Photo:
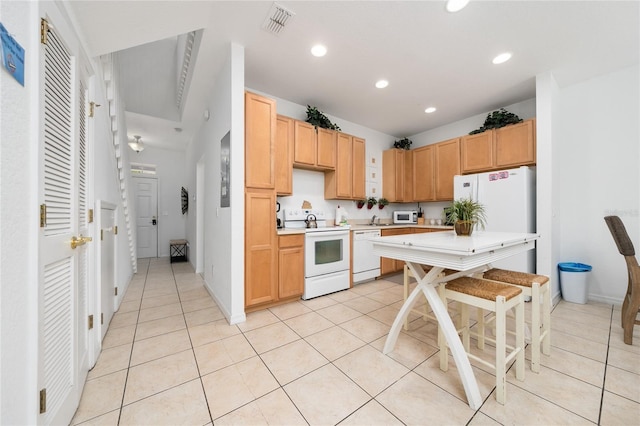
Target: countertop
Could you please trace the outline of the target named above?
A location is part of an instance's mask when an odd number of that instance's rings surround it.
[[[413,228],[423,228],[443,230],[453,230],[453,226],[437,225],[433,225],[401,224],[397,224],[379,225],[373,226],[366,224],[350,224],[350,230],[353,231],[365,230],[380,229],[390,229]],[[282,229],[277,229],[277,235],[287,235],[304,234],[306,230],[304,229],[280,228]]]

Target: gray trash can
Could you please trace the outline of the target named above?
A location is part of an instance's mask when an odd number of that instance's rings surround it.
[[[586,264],[571,262],[563,262],[558,264],[560,279],[560,283],[562,298],[566,301],[579,304],[587,304],[588,286],[588,279],[589,273],[592,269],[592,266]]]

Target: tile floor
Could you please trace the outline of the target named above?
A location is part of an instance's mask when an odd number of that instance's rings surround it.
[[[395,350],[388,357],[380,353],[388,331],[402,300],[401,275],[360,285],[352,289],[307,301],[299,301],[249,314],[245,323],[230,326],[188,263],[170,264],[167,258],[139,260],[139,272],[131,282],[119,311],[114,315],[96,366],[90,371],[79,407],[71,424],[130,425],[212,425],[234,424],[255,425],[380,425],[411,424],[484,425],[509,424],[562,425],[571,424],[640,425],[640,329],[636,333],[633,347],[623,344],[618,308],[603,304],[580,305],[560,302],[552,312],[552,356],[544,357],[540,374],[531,373],[528,366],[524,383],[516,380],[512,371],[508,373],[507,402],[503,407],[495,402],[493,374],[473,366],[484,402],[478,411],[469,408],[453,361],[447,374],[438,369],[435,325],[413,316],[409,332],[402,331]]]

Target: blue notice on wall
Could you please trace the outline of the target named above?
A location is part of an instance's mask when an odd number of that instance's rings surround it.
[[[0,22],[0,54],[3,67],[24,87],[24,49],[20,45],[8,32],[4,26]]]

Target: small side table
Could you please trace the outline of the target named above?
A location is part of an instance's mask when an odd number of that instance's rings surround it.
[[[182,261],[188,261],[188,241],[184,239],[180,239],[178,240],[170,240],[170,263]]]

